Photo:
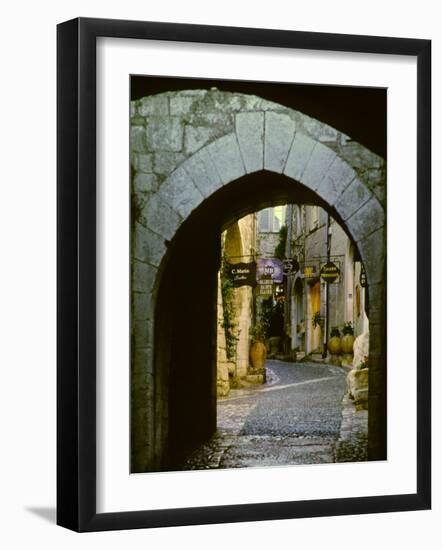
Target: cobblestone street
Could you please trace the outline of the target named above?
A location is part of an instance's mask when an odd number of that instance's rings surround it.
[[[366,411],[356,411],[350,400],[343,400],[346,390],[346,371],[335,366],[310,363],[288,363],[280,361],[268,361],[266,365],[267,371],[267,383],[261,386],[232,390],[229,396],[218,401],[218,429],[212,438],[189,457],[182,469],[233,468],[301,464],[328,463],[338,461],[366,460]]]

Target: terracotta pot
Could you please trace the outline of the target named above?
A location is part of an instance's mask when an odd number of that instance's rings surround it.
[[[346,334],[342,336],[341,341],[342,352],[346,354],[352,354],[353,352],[354,336],[350,334]]]
[[[264,343],[259,341],[255,341],[257,342],[252,343],[250,350],[250,359],[253,369],[260,369],[264,368],[267,353],[266,351],[266,347]]]
[[[328,345],[328,349],[332,355],[337,355],[341,353],[341,338],[336,336],[329,338]]]

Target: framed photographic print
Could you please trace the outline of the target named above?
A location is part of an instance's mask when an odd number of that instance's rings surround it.
[[[430,42],[424,40],[79,18],[58,25],[58,524],[79,531],[90,531],[425,509],[430,508]]]

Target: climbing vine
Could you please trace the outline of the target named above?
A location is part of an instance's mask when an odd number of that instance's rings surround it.
[[[276,245],[274,253],[276,258],[282,260],[285,258],[286,254],[287,231],[287,227],[288,226],[284,225],[280,228],[279,233],[279,240],[277,245]]]
[[[226,356],[229,361],[234,361],[236,358],[236,351],[239,338],[239,330],[236,318],[236,310],[234,300],[234,287],[228,275],[228,262],[227,255],[224,253],[222,260],[220,277],[221,281],[221,289],[223,309],[223,318],[220,326],[224,329],[226,342]]]

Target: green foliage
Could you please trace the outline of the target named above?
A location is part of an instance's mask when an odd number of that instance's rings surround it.
[[[273,313],[274,306],[273,303],[273,299],[270,295],[269,297],[263,300],[261,304],[261,312],[260,321],[264,326],[267,333],[270,324]]]
[[[333,326],[331,329],[330,333],[330,337],[340,337],[341,335],[338,327],[337,326]]]
[[[285,259],[286,253],[287,231],[287,227],[288,226],[284,225],[280,228],[279,233],[279,240],[274,252],[275,257],[281,260]]]
[[[346,334],[353,335],[354,335],[354,330],[351,322],[347,322],[346,324],[345,322],[342,331],[343,335],[348,335]]]
[[[249,331],[250,337],[253,342],[258,341],[264,342],[269,336],[269,330],[274,310],[273,299],[272,297],[268,297],[261,302],[261,308],[259,320],[251,327]]]
[[[267,335],[268,328],[265,323],[258,321],[255,325],[251,326],[249,330],[250,337],[252,342],[265,342]]]
[[[239,333],[238,324],[236,320],[236,311],[234,301],[234,287],[228,275],[227,262],[228,264],[227,256],[224,254],[221,267],[221,289],[223,308],[223,319],[220,326],[224,329],[226,342],[226,356],[229,361],[234,361],[236,358],[236,351],[239,338]]]

